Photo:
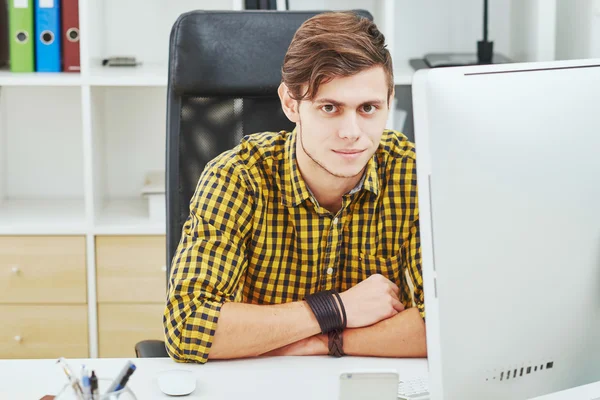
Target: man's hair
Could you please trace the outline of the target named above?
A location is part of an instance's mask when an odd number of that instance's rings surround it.
[[[295,34],[284,58],[282,69],[282,80],[290,90],[291,97],[296,100],[313,100],[317,93],[320,85],[328,82],[337,77],[348,77],[375,66],[382,66],[386,75],[388,87],[388,99],[393,90],[393,69],[391,56],[385,44],[385,38],[372,21],[353,12],[327,12],[318,14],[304,22]]]

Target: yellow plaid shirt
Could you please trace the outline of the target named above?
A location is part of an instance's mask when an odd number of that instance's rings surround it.
[[[208,164],[202,174],[190,204],[190,214],[184,226],[180,243],[173,259],[167,303],[163,319],[167,351],[177,361],[206,363],[218,322],[221,305],[228,301],[262,304],[275,304],[302,300],[308,294],[329,289],[344,291],[376,273],[382,274],[401,288],[400,299],[407,308],[417,306],[424,317],[417,193],[416,163],[414,145],[398,132],[386,130],[382,136],[379,148],[369,162],[361,183],[344,197],[341,209],[335,216],[319,205],[304,182],[297,166],[295,152],[296,132],[266,132],[248,136],[235,148],[222,154]]]

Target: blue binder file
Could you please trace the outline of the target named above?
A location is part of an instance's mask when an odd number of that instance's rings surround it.
[[[36,72],[61,72],[61,44],[60,9],[60,0],[35,0],[36,59]]]

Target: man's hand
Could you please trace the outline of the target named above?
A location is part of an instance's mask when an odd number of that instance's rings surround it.
[[[360,283],[340,294],[347,316],[347,328],[357,328],[371,325],[393,316],[404,310],[404,306],[399,300],[399,288],[392,282],[380,274],[374,274]]]

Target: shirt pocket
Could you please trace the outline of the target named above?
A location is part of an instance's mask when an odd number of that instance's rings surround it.
[[[384,258],[364,253],[360,253],[357,257],[356,263],[358,267],[359,281],[362,281],[375,274],[380,274],[396,284],[397,286],[401,287],[403,280],[401,274],[402,269],[401,266],[402,257],[401,253],[391,257]]]

